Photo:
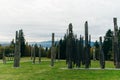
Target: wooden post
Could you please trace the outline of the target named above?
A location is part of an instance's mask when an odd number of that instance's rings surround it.
[[[77,38],[76,42],[77,48],[77,52],[76,50],[77,54],[76,56],[77,58],[76,67],[80,68],[81,64],[81,54],[80,49],[81,45],[79,40]]]
[[[51,54],[51,66],[54,66],[54,56],[55,52],[54,39],[54,33],[52,33],[52,41]]]
[[[33,58],[33,44],[31,47],[31,61]]]
[[[60,59],[60,44],[58,44],[58,62]]]
[[[102,37],[100,37],[100,51],[99,55],[100,55],[99,59],[100,61],[100,65],[101,69],[104,69],[105,67],[105,63],[104,54],[102,46]]]
[[[88,50],[89,62],[89,66],[91,66],[91,59],[90,61],[91,57],[91,54],[90,56],[91,52],[91,35],[89,35],[89,41],[88,46]]]
[[[19,37],[20,33],[20,31],[18,34],[18,31],[16,31],[16,39],[15,48],[14,61],[14,67],[19,67],[20,65],[20,38],[19,40],[20,36]]]
[[[73,50],[73,33],[72,28],[73,28],[71,23],[70,22],[69,26],[67,40],[67,45],[66,43],[67,47],[67,57],[68,69],[72,69],[73,65],[72,63],[73,55],[72,56]]]
[[[119,46],[118,42],[119,44],[118,39],[118,29],[117,22],[117,18],[113,18],[114,26],[114,56],[115,60],[114,58],[116,68],[120,68],[120,54],[119,51],[120,53],[119,49],[120,51]]]
[[[39,64],[41,61],[41,46],[40,44],[39,51]]]
[[[85,25],[85,68],[89,68],[90,64],[90,56],[88,55],[90,55],[89,52],[88,37],[88,22],[86,20]]]
[[[5,48],[4,46],[3,55],[3,64],[6,64],[6,60],[5,53]]]
[[[36,54],[36,49],[34,48],[36,48],[34,44],[33,51],[33,64],[35,64]]]

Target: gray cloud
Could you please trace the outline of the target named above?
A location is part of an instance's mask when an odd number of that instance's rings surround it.
[[[58,39],[60,39],[65,33],[69,23],[73,23],[74,31],[74,33],[80,35],[80,34],[84,35],[84,22],[87,20],[89,24],[89,33],[93,36],[91,40],[95,40],[99,38],[99,36],[104,36],[106,31],[109,29],[113,29],[113,25],[112,18],[114,17],[118,17],[118,25],[120,25],[120,10],[119,12],[120,4],[119,6],[120,1],[118,0],[74,0],[75,1],[71,0],[0,0],[0,41],[10,41],[15,35],[15,31],[19,29],[23,29],[25,34],[26,40],[29,41],[37,41],[50,40],[51,38],[51,34],[52,32],[56,33],[57,40]]]

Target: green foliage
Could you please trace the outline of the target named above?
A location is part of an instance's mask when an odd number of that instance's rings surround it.
[[[23,30],[20,30],[21,34],[20,33],[21,37],[20,35],[20,40],[21,46],[20,44],[21,49],[20,50],[22,58],[24,55],[25,57],[25,40]]]
[[[46,53],[47,57],[47,58],[51,58],[51,49],[50,47]]]
[[[97,40],[94,44],[95,48],[99,48],[99,44]]]
[[[47,57],[47,51],[43,48],[41,48],[41,57]]]
[[[5,49],[5,54],[8,55],[11,53],[13,53],[13,48],[9,46],[6,46]]]
[[[99,55],[100,47],[98,42],[97,40],[94,44],[95,48],[95,57],[98,61],[99,59]]]
[[[66,36],[65,34],[63,41],[62,38],[59,42],[60,48],[60,58],[62,59],[66,59],[66,41],[67,43],[66,39],[67,41]]]
[[[106,61],[107,60],[111,60],[112,58],[112,53],[113,55],[112,50],[112,42],[113,32],[109,29],[106,33],[105,38],[103,44],[103,49],[105,56]],[[111,52],[111,53],[110,54],[110,52]]]
[[[0,54],[3,54],[4,48],[5,47],[0,46]]]
[[[41,57],[47,57],[47,51],[45,51],[45,50],[42,46],[41,49]],[[36,43],[35,46],[35,52],[37,58],[39,55],[39,47]]]
[[[25,51],[24,56],[30,56],[31,54],[31,47],[30,44],[29,46],[27,42],[25,46]]]

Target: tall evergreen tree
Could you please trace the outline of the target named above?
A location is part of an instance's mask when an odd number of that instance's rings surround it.
[[[66,38],[64,37],[63,41],[62,38],[59,42],[60,50],[60,59],[66,59]]]
[[[20,41],[21,45],[20,44],[21,50],[20,50],[22,58],[24,55],[25,57],[25,40],[23,30],[21,28],[20,33],[21,31],[20,35],[21,35]]]
[[[15,47],[14,60],[14,67],[19,67],[20,65],[20,36],[21,32],[16,31],[16,36],[15,41],[16,39],[15,43]]]
[[[94,44],[95,48],[95,59],[97,59],[98,61],[99,57],[99,47],[100,47],[98,42],[97,40]]]
[[[109,29],[106,33],[105,38],[103,44],[103,51],[105,56],[105,60],[110,60],[112,56],[112,40],[113,32]]]

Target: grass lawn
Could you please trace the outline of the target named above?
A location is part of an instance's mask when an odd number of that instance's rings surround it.
[[[65,61],[61,60],[63,61],[57,61],[55,62],[55,66],[53,67],[50,66],[50,59],[43,58],[41,63],[39,65],[37,61],[36,64],[32,64],[32,60],[31,62],[30,58],[22,58],[21,61],[20,67],[18,68],[13,68],[13,61],[10,61],[6,63],[8,64],[3,64],[1,60],[0,63],[0,80],[120,80],[120,70],[112,70],[104,69],[106,70],[97,69],[99,70],[89,69],[88,70],[82,69],[71,69],[73,70],[66,69],[67,67]],[[97,61],[92,61],[91,67],[94,68],[99,68],[99,62]],[[107,61],[106,63],[106,67],[113,68],[114,68],[113,63],[114,62]]]

